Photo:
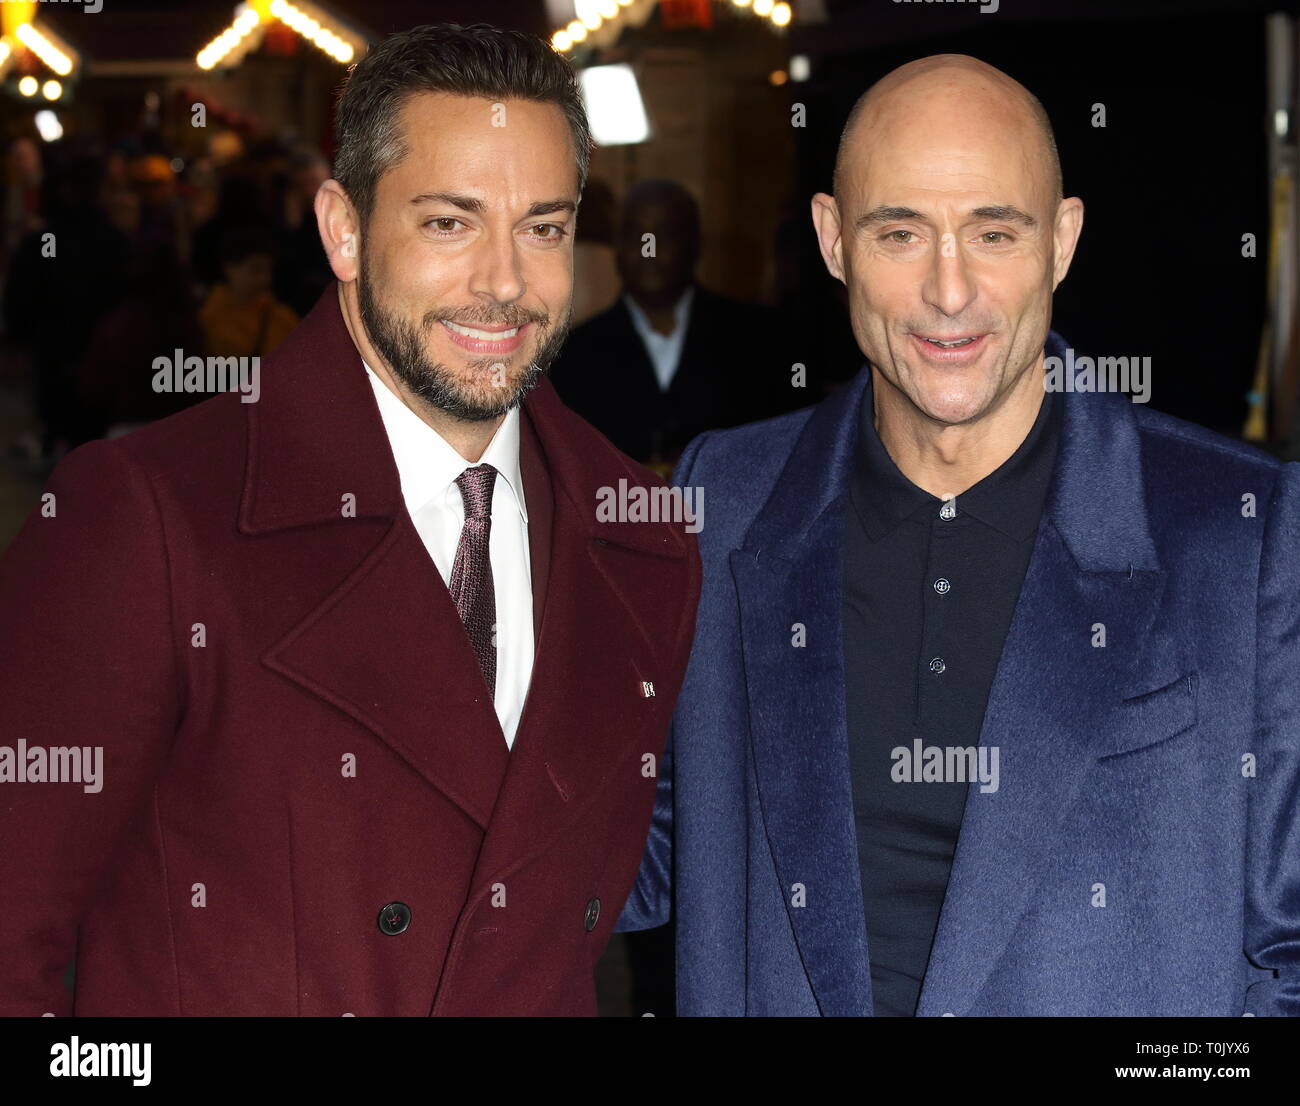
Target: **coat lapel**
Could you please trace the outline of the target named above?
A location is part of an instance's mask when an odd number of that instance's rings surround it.
[[[1062,847],[1056,835],[1092,761],[1105,749],[1105,740],[1124,726],[1122,699],[1153,690],[1142,683],[1146,646],[1165,585],[1147,525],[1139,438],[1129,399],[1124,395],[1066,393],[1060,451],[1034,550],[991,690],[980,745],[999,748],[1000,788],[985,794],[971,784],[946,897],[917,1011],[921,1016],[966,1015],[1007,947],[1052,852]],[[1093,646],[1097,625],[1105,626],[1105,648]]]
[[[752,747],[761,811],[792,929],[820,1011],[826,1015],[860,1015],[872,1012],[871,987],[851,790],[844,701],[844,672],[841,636],[842,505],[856,437],[856,422],[868,375],[864,370],[848,388],[814,410],[765,508],[755,521],[742,548],[730,554],[739,600]]]
[[[264,664],[365,725],[487,832],[478,867],[485,879],[526,862],[593,793],[620,758],[642,743],[656,703],[641,696],[642,680],[671,685],[674,650],[684,633],[682,604],[644,602],[644,595],[686,595],[689,585],[688,545],[672,527],[636,521],[597,522],[597,491],[610,481],[608,454],[592,455],[594,432],[563,405],[545,379],[525,398],[520,465],[530,506],[530,537],[536,642],[534,669],[513,751],[509,751],[450,596],[404,507],[399,479],[377,407],[332,288],[266,367],[261,400],[248,411],[248,473],[238,522],[242,533],[313,541],[327,585],[305,592],[298,619],[262,654]],[[355,518],[343,514],[344,496],[355,505]]]
[[[524,416],[520,421],[520,469],[524,495],[528,511],[528,538],[533,607],[534,656],[540,635],[549,575],[554,513],[553,489],[533,424],[533,420],[525,407]]]
[[[531,683],[512,754],[473,881],[479,892],[510,875],[548,847],[553,837],[599,793],[604,780],[633,754],[663,740],[656,700],[642,694],[643,680],[665,690],[681,677],[674,651],[688,630],[694,611],[666,598],[688,594],[690,582],[689,548],[679,532],[669,526],[633,521],[597,521],[598,492],[611,480],[608,461],[593,465],[591,453],[582,446],[592,431],[561,403],[549,382],[542,382],[526,400],[553,489],[554,509],[546,600]]]
[[[397,471],[374,396],[342,317],[335,289],[330,287],[300,327],[266,363],[260,401],[247,407],[247,474],[238,523],[242,533],[311,543],[319,571],[303,581],[299,618],[262,654],[263,663],[363,724],[479,825],[487,827],[508,760],[504,739],[452,601],[404,507]],[[456,725],[438,725],[446,717],[456,717]]]

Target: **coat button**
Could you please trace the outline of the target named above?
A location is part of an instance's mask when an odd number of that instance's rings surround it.
[[[378,924],[380,931],[387,935],[397,935],[402,933],[409,927],[411,916],[410,908],[404,903],[400,902],[392,902],[385,905],[379,913]]]
[[[587,905],[584,918],[584,927],[587,932],[591,932],[595,927],[599,919],[600,911],[600,902],[599,898],[592,898]]]

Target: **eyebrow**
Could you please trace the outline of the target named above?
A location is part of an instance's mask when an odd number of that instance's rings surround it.
[[[990,205],[972,209],[967,216],[967,220],[993,220],[1015,222],[1030,228],[1036,227],[1039,223],[1035,217],[1012,205]],[[901,206],[882,205],[875,208],[856,219],[856,227],[860,229],[886,222],[910,220],[925,220],[926,216],[909,207]]]
[[[464,194],[449,192],[421,193],[411,199],[411,204],[443,203],[471,213],[482,214],[486,211],[486,206],[480,198]],[[565,212],[570,213],[576,212],[576,204],[569,200],[534,201],[525,214],[525,218]]]

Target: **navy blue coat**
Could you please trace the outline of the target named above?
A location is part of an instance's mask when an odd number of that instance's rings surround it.
[[[1061,447],[1031,560],[987,705],[980,744],[1000,748],[1001,787],[987,794],[972,782],[918,1015],[1300,1015],[1300,468],[1112,394],[1065,393]],[[840,626],[842,509],[862,402],[871,402],[870,372],[865,368],[850,386],[813,409],[696,439],[681,459],[677,483],[703,488],[703,585],[692,655],[659,781],[654,822],[641,872],[618,929],[660,925],[676,905],[678,1012],[688,1015],[865,1015],[873,1006],[850,784]],[[1046,352],[1064,356],[1064,344],[1053,332]]]

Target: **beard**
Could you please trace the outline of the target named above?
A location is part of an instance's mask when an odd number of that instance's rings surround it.
[[[572,301],[566,306],[564,318],[553,327],[549,315],[510,304],[483,305],[461,308],[435,308],[425,313],[419,330],[389,310],[376,298],[363,254],[358,280],[359,312],[370,341],[391,368],[413,394],[440,411],[464,421],[476,422],[498,419],[520,404],[549,368],[561,350],[568,333],[572,310]],[[504,383],[493,383],[491,400],[486,399],[443,364],[431,360],[426,350],[429,330],[445,321],[471,327],[480,325],[510,327],[535,324],[539,336],[536,351],[526,368],[511,380],[506,373],[509,357],[479,357],[468,360],[470,371],[492,373]]]

